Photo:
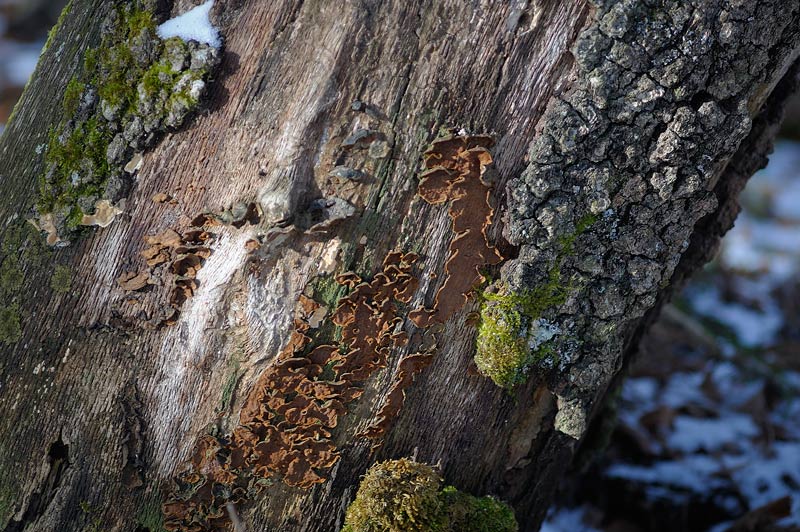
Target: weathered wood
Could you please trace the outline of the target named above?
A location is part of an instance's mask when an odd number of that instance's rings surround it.
[[[683,9],[634,1],[592,5],[579,0],[530,2],[368,0],[343,2],[239,0],[214,8],[225,40],[225,55],[205,113],[146,153],[122,217],[46,257],[45,265],[26,267],[20,302],[22,338],[3,348],[0,375],[0,522],[7,530],[156,529],[162,492],[203,433],[232,431],[248,392],[289,339],[298,296],[334,274],[353,271],[371,278],[391,249],[419,253],[420,288],[407,308],[431,304],[441,280],[453,231],[446,207],[427,204],[416,195],[421,155],[443,127],[493,135],[496,212],[490,235],[507,259],[502,278],[519,290],[536,284],[553,263],[552,251],[594,201],[587,178],[604,165],[620,176],[607,195],[619,214],[619,237],[643,224],[630,209],[647,203],[620,185],[647,180],[667,166],[696,168],[701,190],[744,182],[752,168],[725,168],[736,152],[763,151],[767,134],[744,139],[771,93],[777,106],[788,91],[773,91],[799,52],[800,3],[764,1],[758,8],[718,1],[687,2]],[[493,493],[513,503],[523,530],[535,530],[580,437],[563,418],[574,405],[593,410],[658,301],[669,294],[668,280],[696,269],[707,253],[698,252],[678,267],[683,248],[672,240],[656,260],[662,284],[632,295],[620,316],[599,315],[596,291],[616,278],[638,251],[609,251],[598,273],[584,267],[581,290],[551,316],[579,322],[588,339],[558,371],[540,373],[510,394],[470,369],[475,348],[474,299],[434,336],[404,322],[410,345],[393,350],[389,365],[366,383],[364,396],[341,418],[332,438],[342,455],[326,482],[306,491],[277,482],[240,510],[250,530],[337,531],[360,476],[373,460],[415,454],[420,461],[441,464],[447,482],[476,494]],[[76,1],[53,40],[0,143],[3,235],[33,206],[48,128],[60,120],[60,96],[108,8],[99,0]],[[255,203],[262,213],[257,224],[215,225],[211,253],[198,274],[199,285],[172,326],[154,327],[152,318],[168,304],[170,287],[163,284],[141,294],[133,305],[116,281],[123,272],[144,272],[145,236],[187,229],[198,215]],[[370,425],[394,379],[398,360],[432,342],[438,340],[431,366],[418,375],[380,450],[356,435]],[[678,109],[697,111],[701,103],[715,103],[724,117],[717,130],[680,130],[687,138],[708,137],[708,149],[680,148],[681,164],[654,160],[662,134],[680,126]],[[549,170],[563,179],[562,191],[577,186],[565,227],[542,235],[523,233],[524,221],[537,218],[552,196],[521,193]],[[696,190],[681,199],[677,187],[664,193],[684,207],[657,206],[676,219],[666,228],[688,239],[700,214],[707,214],[693,250],[707,247],[721,232],[704,228],[725,215]],[[335,197],[355,205],[355,214],[311,232],[313,200]],[[672,86],[645,85],[672,48],[686,64]],[[366,149],[346,146],[353,132],[373,129],[388,145],[387,157],[371,157]],[[574,255],[592,256],[613,237],[602,223],[574,242]],[[72,283],[66,294],[49,288],[54,263],[71,267]],[[671,38],[652,49],[638,42],[647,22]],[[543,136],[560,145],[554,157],[539,145],[525,161],[529,144]],[[592,325],[614,323],[614,333],[604,340],[588,340]],[[329,175],[339,166],[359,171],[358,181]],[[738,31],[738,43],[723,42],[719,29]],[[739,11],[772,29],[750,29]],[[577,261],[568,258],[564,272],[578,271]],[[247,241],[263,242],[252,254]],[[175,2],[178,13],[192,2]],[[175,201],[152,201],[164,193]]]

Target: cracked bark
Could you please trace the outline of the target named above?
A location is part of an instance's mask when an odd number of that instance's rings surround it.
[[[343,455],[324,483],[307,492],[276,483],[239,511],[250,530],[337,531],[360,476],[372,461],[415,454],[422,462],[441,463],[446,481],[474,494],[496,494],[513,504],[523,530],[535,530],[603,394],[635,351],[637,339],[676,286],[707,259],[736,213],[736,194],[767,154],[782,105],[794,88],[800,41],[800,4],[794,1],[584,2],[279,2],[229,1],[216,15],[226,39],[226,56],[206,113],[146,154],[123,219],[47,256],[43,264],[23,257],[24,282],[14,297],[20,308],[21,339],[1,347],[0,378],[0,526],[8,530],[82,530],[96,524],[107,530],[154,530],[161,492],[202,433],[231,431],[250,388],[287,341],[298,296],[319,277],[351,270],[372,276],[390,249],[419,252],[421,287],[409,308],[430,304],[440,282],[451,235],[447,210],[426,204],[415,195],[420,156],[442,126],[494,134],[496,217],[492,236],[510,259],[502,268],[501,281],[516,290],[537,287],[558,263],[560,278],[571,287],[567,300],[542,316],[561,331],[552,340],[559,364],[534,369],[530,381],[509,394],[469,371],[475,336],[471,303],[444,325],[432,365],[418,375],[380,450],[353,435],[368,427],[392,384],[398,361],[428,341],[406,320],[411,344],[393,351],[388,367],[367,382],[364,395],[342,418],[333,438]],[[86,48],[96,41],[104,1],[77,1],[50,46],[1,142],[3,240],[34,203],[42,162],[37,150],[59,115],[59,98]],[[143,236],[186,227],[199,214],[253,201],[261,205],[259,225],[217,227],[213,252],[200,272],[200,286],[174,327],[152,329],[142,325],[160,303],[146,294],[133,311],[114,279],[140,266]],[[355,214],[318,233],[292,229],[316,199],[338,197],[357,207]],[[361,149],[342,150],[342,141],[361,128],[377,131],[388,144],[390,156],[376,159]],[[67,294],[49,289],[52,264],[69,265],[73,281]],[[329,177],[337,165],[359,170],[368,177],[363,184]],[[574,236],[576,223],[591,213],[597,219],[587,230]],[[246,241],[261,236],[264,243],[254,257],[245,252]],[[178,203],[154,203],[149,198],[164,191]],[[563,239],[575,237],[566,257]]]

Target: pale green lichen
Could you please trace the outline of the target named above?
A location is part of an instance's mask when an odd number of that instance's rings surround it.
[[[57,265],[51,277],[50,286],[53,291],[59,293],[67,293],[70,291],[72,284],[72,270],[67,266],[61,265]]]
[[[430,466],[407,459],[391,460],[373,465],[362,480],[355,499],[348,508],[343,532],[516,532],[518,528],[512,510],[502,502],[491,497],[480,498],[460,492],[451,486],[442,487],[443,480],[439,472]]]

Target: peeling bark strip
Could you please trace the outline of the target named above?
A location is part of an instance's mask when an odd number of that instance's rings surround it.
[[[406,343],[405,332],[396,330],[403,320],[397,313],[397,302],[408,304],[418,284],[411,274],[411,267],[417,259],[416,255],[391,252],[384,261],[383,269],[368,283],[352,272],[339,276],[337,282],[352,289],[352,293],[341,299],[330,321],[341,327],[341,346],[327,345],[310,346],[312,339],[306,335],[319,304],[302,295],[298,304],[298,314],[289,343],[261,377],[245,402],[239,420],[240,424],[229,436],[217,437],[208,435],[201,438],[186,469],[175,478],[176,489],[164,506],[165,526],[168,530],[197,531],[215,529],[228,521],[227,502],[238,504],[254,496],[276,475],[288,485],[306,489],[325,481],[324,473],[338,461],[339,455],[331,437],[340,417],[346,413],[346,405],[362,395],[361,386],[376,370],[386,366],[392,348]]]
[[[487,234],[494,212],[491,200],[492,186],[484,179],[487,168],[493,161],[488,149],[495,143],[489,135],[462,135],[437,138],[424,156],[425,171],[420,176],[418,195],[429,204],[438,205],[450,201],[449,213],[455,235],[449,246],[450,251],[445,267],[447,278],[436,294],[435,303],[432,309],[419,308],[408,316],[419,328],[426,328],[435,323],[443,323],[463,307],[474,288],[484,280],[479,267],[497,264],[503,259],[496,248],[489,243]]]

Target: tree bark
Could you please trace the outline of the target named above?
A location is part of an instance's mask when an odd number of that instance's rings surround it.
[[[75,0],[55,33],[0,142],[4,262],[17,255],[24,277],[16,288],[3,290],[3,312],[21,327],[6,334],[0,364],[0,526],[7,530],[161,530],[161,504],[177,496],[173,479],[203,442],[231,450],[226,438],[242,424],[243,409],[284,359],[303,358],[285,347],[305,332],[315,346],[330,336],[345,287],[333,278],[352,271],[370,283],[393,250],[420,256],[408,269],[419,288],[393,303],[387,323],[405,332],[408,343],[393,338],[364,379],[335,375],[364,394],[346,401],[328,440],[339,457],[313,470],[321,481],[301,488],[279,467],[268,486],[235,502],[248,530],[338,531],[361,474],[375,461],[410,455],[441,467],[447,482],[476,495],[494,494],[512,504],[522,530],[536,530],[590,420],[662,302],[707,259],[735,216],[737,191],[765,159],[782,104],[794,90],[800,46],[800,4],[796,1],[515,1],[236,1],[217,4],[212,14],[225,39],[225,53],[204,113],[146,153],[120,217],[63,248],[45,251],[35,238],[18,238],[35,202],[48,130],[62,118],[61,99],[86,50],[96,45],[109,2]],[[529,368],[527,381],[506,390],[474,371],[478,296],[447,301],[456,311],[420,328],[409,317],[416,308],[443,308],[436,295],[442,285],[486,266],[494,289],[520,295],[548,286],[558,294],[531,321],[548,332],[546,356]],[[490,199],[469,206],[491,216],[485,243],[479,226],[470,226],[472,242],[500,250],[502,265],[487,255],[450,262],[454,231],[447,205],[458,199],[449,188],[441,205],[418,192],[422,156],[443,130],[458,138],[492,138],[491,159],[480,182],[490,183]],[[140,253],[172,229],[186,240],[202,228],[211,236],[193,288],[174,314],[175,279],[149,269]],[[399,410],[384,420],[377,438],[362,437],[378,420],[406,356],[428,354]],[[143,292],[127,290],[116,281],[125,273],[147,272],[156,282]],[[328,312],[296,321],[306,296]],[[171,10],[182,13],[192,2],[178,0]],[[353,343],[372,341],[353,331]]]

